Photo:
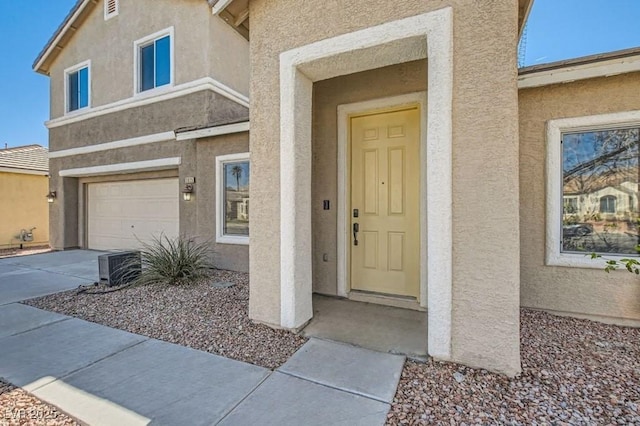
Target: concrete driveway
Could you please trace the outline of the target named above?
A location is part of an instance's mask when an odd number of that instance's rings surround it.
[[[98,280],[98,256],[104,252],[85,250],[71,250],[46,253],[36,255],[15,257],[0,259],[0,306],[28,299],[47,295],[76,288],[80,285],[93,283]]]

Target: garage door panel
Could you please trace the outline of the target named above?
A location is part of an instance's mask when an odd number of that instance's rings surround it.
[[[90,184],[88,190],[88,248],[103,250],[124,249],[133,249],[140,248],[143,242],[149,242],[162,235],[172,238],[179,236],[179,185],[178,178],[166,179]]]
[[[126,228],[129,224],[125,224],[123,231],[126,233],[127,230],[129,230],[131,233],[139,238],[148,239],[153,236],[158,236],[163,233],[166,233],[166,230],[171,228],[175,221],[164,220],[166,221],[158,220],[154,220],[152,221],[134,221],[130,222],[131,226],[127,229]]]
[[[92,210],[95,218],[107,218],[119,215],[121,212],[121,206],[113,202],[113,200],[102,200],[97,202],[94,209]]]
[[[140,210],[136,216],[140,218],[157,219],[165,221],[176,221],[178,218],[177,210],[173,215],[176,200],[150,200],[145,203],[145,208]]]

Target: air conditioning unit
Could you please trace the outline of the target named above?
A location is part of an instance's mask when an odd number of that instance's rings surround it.
[[[141,256],[139,251],[128,251],[122,252],[105,254],[98,257],[99,269],[99,277],[100,283],[109,286],[114,286],[126,284],[139,277],[141,270]]]

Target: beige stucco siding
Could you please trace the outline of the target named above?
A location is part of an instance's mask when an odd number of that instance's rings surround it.
[[[454,15],[453,170],[453,256],[456,260],[453,271],[452,360],[511,373],[519,371],[519,307],[518,142],[516,68],[517,2],[424,1],[408,0],[399,3],[380,0],[331,2],[319,7],[315,4],[285,0],[256,0],[251,2],[251,103],[252,202],[262,207],[253,216],[250,257],[252,269],[250,315],[257,320],[277,325],[280,321],[280,243],[280,168],[272,166],[279,163],[279,56],[281,52],[319,40],[438,9],[450,5]]]
[[[134,42],[169,27],[174,27],[174,84],[178,85],[206,77],[212,77],[247,96],[248,76],[248,43],[228,27],[224,28],[219,18],[212,16],[210,8],[204,0],[137,0],[120,2],[119,16],[104,21],[102,0],[95,8],[53,63],[50,70],[51,86],[50,90],[51,118],[64,116],[64,70],[84,61],[91,60],[91,106],[95,107],[134,97]]]
[[[606,274],[603,270],[545,266],[545,233],[546,219],[545,200],[546,122],[554,119],[585,116],[634,110],[640,110],[640,73],[594,79],[559,85],[522,90],[519,94],[520,120],[520,184],[522,193],[529,195],[522,197],[520,206],[521,252],[521,300],[522,306],[597,317],[603,320],[621,322],[628,320],[640,325],[640,282],[638,278],[625,272]]]
[[[230,87],[246,96],[249,96],[249,42],[220,18],[216,15],[209,13],[210,17],[209,36],[209,44],[208,59],[211,77]]]
[[[133,79],[134,73],[134,41],[173,26],[175,31],[175,84],[182,84],[208,75],[207,54],[203,54],[202,47],[208,44],[208,15],[206,2],[195,0],[184,0],[177,2],[169,0],[139,0],[120,2],[119,16],[105,21],[102,1],[93,11],[55,61],[51,68],[51,118],[64,116],[64,69],[87,60],[91,60],[91,105],[94,107],[132,97],[134,93]]]
[[[32,245],[41,245],[49,243],[49,232],[48,203],[45,197],[49,190],[49,180],[48,176],[0,172],[0,248],[15,247],[22,243],[15,238],[23,228],[28,231],[33,227],[37,228],[33,231],[34,241],[30,243],[24,243],[25,246]]]
[[[337,154],[337,109],[339,105],[352,103],[426,90],[427,63],[423,60],[402,64],[335,78],[319,82],[314,85],[313,126],[313,173],[312,182],[313,276],[313,287],[315,292],[331,295],[337,295]],[[328,211],[323,210],[323,200],[331,200],[332,209]],[[323,261],[323,253],[328,253],[328,262]]]
[[[173,99],[87,119],[74,123],[49,129],[49,145],[52,152],[91,145],[128,139],[173,131],[182,127],[201,126],[213,123],[222,123],[248,119],[248,109],[216,93],[209,91],[203,91]]]

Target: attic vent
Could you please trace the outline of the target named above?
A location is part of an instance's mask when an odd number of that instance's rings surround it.
[[[105,20],[109,19],[117,15],[118,15],[119,7],[118,0],[105,0],[105,5],[104,3],[105,9],[104,13],[105,15]]]

